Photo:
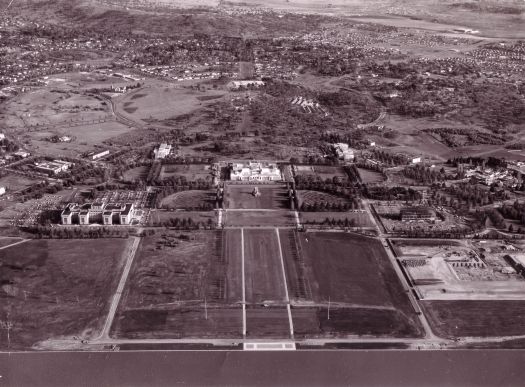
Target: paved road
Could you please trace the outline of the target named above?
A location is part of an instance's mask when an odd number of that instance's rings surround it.
[[[110,308],[103,328],[98,338],[93,341],[101,340],[109,338],[109,334],[123,291],[130,272],[133,261],[138,247],[140,242],[141,237],[134,237],[134,240],[130,248],[124,269],[115,294],[114,294]]]

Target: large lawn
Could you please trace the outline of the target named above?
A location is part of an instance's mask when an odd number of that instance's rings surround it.
[[[95,240],[32,240],[0,251],[0,320],[12,322],[11,348],[21,349],[30,347],[37,342],[60,336],[81,336],[87,338],[97,335],[105,319],[111,298],[117,286],[127,250],[128,239],[97,239]],[[6,332],[3,329],[0,333],[0,349],[7,349]]]

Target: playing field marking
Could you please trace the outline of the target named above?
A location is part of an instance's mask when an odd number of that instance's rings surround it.
[[[241,228],[241,257],[242,279],[242,303],[243,325],[243,335],[245,338],[246,334],[246,301],[245,282],[245,278],[244,247],[244,230],[245,229]]]
[[[279,233],[279,229],[275,228],[276,235],[279,248],[279,254],[281,262],[281,265],[284,282],[285,293],[285,297],[287,305],[287,309],[289,322],[290,332],[291,337],[293,338],[294,333],[292,316],[291,311],[290,302],[287,285],[287,284],[284,261],[282,252],[282,248]]]
[[[109,331],[113,322],[116,312],[118,306],[126,283],[128,278],[135,255],[141,239],[140,237],[135,237],[135,238],[129,252],[126,263],[119,284],[115,293],[113,297],[111,305],[103,328],[99,336],[96,340],[102,339],[109,338]]]

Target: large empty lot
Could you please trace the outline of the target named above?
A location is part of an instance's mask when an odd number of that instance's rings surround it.
[[[500,301],[486,300],[476,301],[467,300],[465,301],[423,301],[422,303],[429,321],[435,333],[443,337],[459,337],[463,336],[486,337],[502,336],[525,335],[525,301],[504,300]]]
[[[239,337],[242,333],[242,318],[240,300],[241,290],[239,284],[241,272],[240,257],[235,244],[227,233],[225,239],[220,231],[185,233],[167,231],[161,234],[143,238],[136,257],[118,310],[112,335],[116,337],[137,338],[227,337]]]
[[[299,240],[305,267],[302,282],[306,281],[310,289],[315,305],[308,310],[304,308],[294,308],[293,313],[297,334],[305,336],[327,334],[335,335],[344,334],[374,334],[400,336],[418,336],[421,332],[421,327],[397,276],[379,240],[354,234],[320,232],[299,234]],[[329,299],[332,307],[330,320],[327,311]]]
[[[110,300],[117,286],[128,245],[128,239],[99,239],[95,240],[32,240],[0,251],[0,320],[12,322],[10,348],[26,349],[40,341],[52,338],[77,336],[87,338],[95,336],[99,331],[108,311]],[[7,336],[5,330],[0,330],[0,349],[7,349]]]

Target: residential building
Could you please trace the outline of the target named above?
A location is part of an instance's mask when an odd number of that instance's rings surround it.
[[[251,181],[255,182],[260,181],[282,181],[282,174],[277,164],[265,162],[253,162],[251,161],[246,163],[235,163],[230,165],[230,180],[235,181]]]

